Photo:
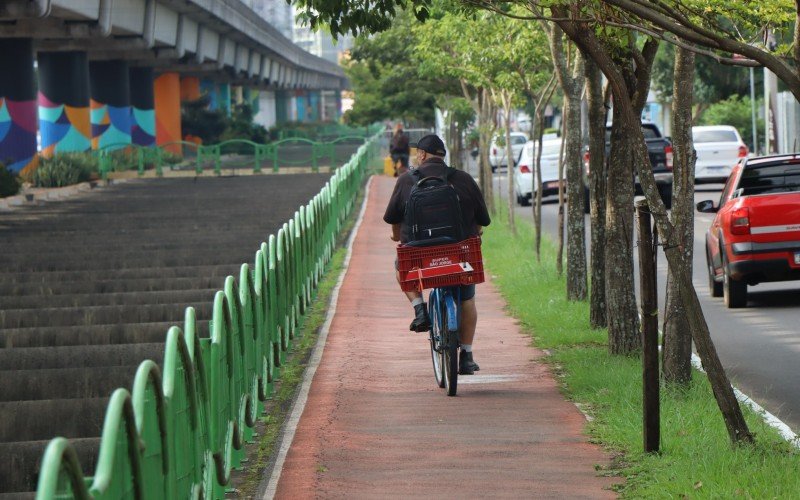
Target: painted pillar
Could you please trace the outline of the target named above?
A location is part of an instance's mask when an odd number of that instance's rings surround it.
[[[169,144],[165,149],[177,154],[182,154],[182,147],[178,144],[172,144],[182,139],[181,124],[181,93],[180,78],[177,73],[164,73],[156,78],[154,84],[154,98],[156,121],[156,141],[159,146]]]
[[[227,116],[231,116],[231,89],[230,84],[226,83],[219,83],[218,86],[219,89],[218,100],[219,109],[225,112]]]
[[[91,149],[90,101],[89,84],[89,65],[86,51],[38,53],[39,86],[38,106],[41,141],[41,152],[44,157],[51,157],[54,153],[69,152],[83,152]]]
[[[155,146],[156,140],[156,124],[154,104],[154,73],[151,67],[136,67],[130,69],[131,126],[131,137],[133,144],[150,147]]]
[[[316,122],[320,121],[320,112],[321,100],[319,91],[308,91],[308,104],[309,108],[308,117],[309,121]]]
[[[259,113],[260,99],[260,91],[256,89],[247,88],[243,88],[244,101],[249,105],[251,109],[254,117]]]
[[[180,79],[180,84],[181,100],[182,102],[198,100],[201,96],[201,87],[199,78],[195,77],[184,77]]]
[[[208,109],[212,111],[219,109],[218,96],[218,91],[216,83],[214,81],[206,79],[200,80],[200,91],[202,95],[208,98],[209,102]]]
[[[31,39],[0,39],[0,112],[0,160],[10,171],[18,172],[35,167],[38,158],[36,138],[37,122],[33,48]]]
[[[93,149],[102,149],[108,147],[115,149],[121,148],[131,144],[131,103],[129,66],[126,61],[117,60],[95,61],[90,63],[92,145]]]
[[[276,90],[275,93],[276,122],[280,124],[289,121],[288,106],[290,101],[290,97],[287,91],[283,90]]]

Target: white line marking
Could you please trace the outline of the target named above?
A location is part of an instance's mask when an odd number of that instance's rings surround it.
[[[336,312],[339,292],[349,267],[354,239],[357,235],[364,216],[369,198],[370,188],[375,177],[371,177],[367,185],[360,213],[347,243],[347,252],[343,264],[343,269],[332,292],[330,305],[323,325],[320,330],[318,338],[309,360],[307,367],[304,372],[302,384],[297,398],[293,404],[289,418],[286,423],[280,446],[279,452],[272,470],[270,479],[262,499],[269,500],[274,498],[284,463],[306,404],[312,381],[321,359],[330,327]]]

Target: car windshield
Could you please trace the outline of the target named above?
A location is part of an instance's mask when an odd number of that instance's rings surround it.
[[[527,141],[527,137],[525,136],[511,136],[511,141],[513,145],[518,145],[523,144]]]
[[[643,124],[641,128],[645,140],[652,139],[656,139],[661,138],[656,131],[655,127]],[[606,129],[605,140],[608,143],[611,139],[611,127],[608,125]]]
[[[739,142],[735,132],[731,130],[693,130],[693,141],[696,143],[729,142]]]
[[[796,192],[800,191],[800,164],[782,164],[778,165],[768,165],[746,168],[743,173],[738,188],[742,190],[741,195],[754,195],[774,193]]]

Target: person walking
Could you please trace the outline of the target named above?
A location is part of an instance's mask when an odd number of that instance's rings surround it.
[[[408,170],[410,151],[409,136],[404,132],[402,123],[397,123],[390,144],[390,153],[395,170],[394,176],[397,177]]]

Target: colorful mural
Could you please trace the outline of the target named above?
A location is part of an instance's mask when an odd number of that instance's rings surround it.
[[[36,100],[17,102],[0,96],[0,152],[3,156],[0,160],[10,171],[19,172],[35,167],[37,158],[36,153]]]
[[[0,162],[13,172],[19,172],[36,166],[38,157],[36,136],[37,126],[33,44],[31,39],[0,39],[0,112]]]
[[[154,146],[156,143],[156,117],[154,109],[142,109],[131,107],[131,139],[134,144],[144,146]]]
[[[154,106],[154,73],[152,68],[144,67],[130,67],[130,81],[131,127],[130,131],[132,142],[137,145],[149,147],[156,145],[156,120]]]
[[[80,152],[89,150],[91,146],[91,132],[89,107],[76,107],[52,102],[41,91],[38,96],[39,116],[39,123],[41,139],[41,154],[46,157],[51,157],[54,153],[67,152]]]
[[[121,148],[131,144],[131,110],[130,106],[113,106],[100,103],[92,99],[90,103],[92,149],[99,149],[109,147],[113,149]]]

